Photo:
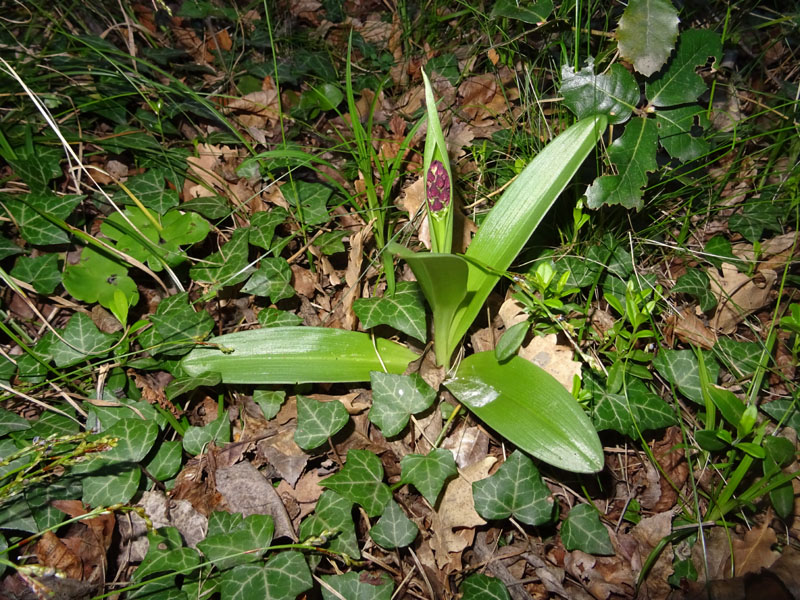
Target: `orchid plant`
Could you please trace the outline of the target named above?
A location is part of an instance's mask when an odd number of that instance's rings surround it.
[[[423,71],[428,122],[423,171],[426,187],[426,208],[431,230],[431,252],[413,252],[394,243],[387,249],[407,261],[415,275],[433,314],[435,360],[449,371],[445,385],[461,403],[508,441],[543,461],[569,471],[589,473],[603,469],[603,452],[598,436],[587,415],[570,393],[549,373],[519,356],[489,351],[472,354],[451,369],[450,360],[489,295],[598,140],[607,123],[605,115],[584,118],[561,133],[519,174],[489,213],[464,255],[452,253],[453,227],[453,175],[430,81]],[[402,373],[418,356],[403,346],[387,340],[374,341],[365,333],[322,328],[279,327],[222,335],[196,347],[181,363],[190,377],[219,372],[222,382],[239,384],[368,381],[372,372]]]

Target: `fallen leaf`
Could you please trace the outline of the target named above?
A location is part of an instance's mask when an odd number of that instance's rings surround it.
[[[677,315],[671,314],[667,319],[667,324],[672,326],[674,334],[678,337],[681,342],[706,349],[711,349],[716,342],[717,338],[716,334],[704,324],[704,322],[689,309],[685,309]]]
[[[717,296],[718,306],[710,324],[712,328],[722,333],[729,334],[733,332],[738,324],[746,317],[770,302],[772,289],[777,277],[777,273],[769,269],[761,270],[757,276],[752,278],[745,274],[739,272],[734,265],[724,262],[721,266],[721,273],[714,268],[708,269],[711,291]]]
[[[778,542],[775,531],[769,526],[770,518],[765,518],[760,526],[749,529],[742,539],[736,539],[732,540],[734,568],[734,576],[739,576],[760,571],[763,568],[768,568],[782,555],[771,548]]]
[[[518,355],[528,360],[548,372],[565,387],[568,391],[572,391],[575,376],[581,377],[581,363],[572,359],[573,353],[573,348],[557,344],[557,334],[550,334],[534,337],[528,345],[521,348]]]

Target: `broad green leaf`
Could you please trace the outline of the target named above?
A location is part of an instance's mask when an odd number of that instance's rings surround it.
[[[227,413],[223,413],[220,417],[208,424],[202,427],[192,426],[188,427],[183,438],[183,447],[185,451],[194,456],[200,454],[205,450],[205,446],[212,441],[219,444],[230,442],[230,421]]]
[[[549,489],[542,480],[532,460],[519,451],[514,451],[493,475],[485,479],[473,482],[472,487],[475,508],[479,515],[488,520],[505,519],[511,516],[529,525],[539,525],[552,521],[555,510],[555,501]]]
[[[181,468],[182,460],[182,443],[178,440],[171,441],[167,440],[160,443],[156,453],[145,466],[148,473],[157,480],[163,482],[168,480],[176,475]]]
[[[241,520],[237,527],[229,531],[212,535],[209,533],[205,539],[197,544],[198,549],[221,571],[241,564],[258,561],[264,554],[272,539],[274,529],[273,520],[270,515],[254,514]]]
[[[166,188],[166,172],[161,169],[150,168],[145,173],[129,177],[124,186],[147,208],[160,215],[164,214],[171,208],[178,206],[179,202],[178,191]],[[116,203],[128,205],[134,202],[124,190],[119,190],[113,198]]]
[[[188,596],[186,591],[179,589],[176,581],[177,575],[176,575],[147,583],[129,592],[127,596],[130,600],[188,600],[193,596]],[[190,584],[185,583],[184,587]]]
[[[394,587],[391,577],[385,572],[375,573],[350,571],[341,575],[323,575],[321,579],[340,595],[336,596],[326,588],[322,586],[322,596],[324,600],[339,600],[343,597],[349,600],[391,600]]]
[[[66,290],[76,299],[91,304],[97,302],[108,309],[114,305],[114,295],[116,290],[120,290],[128,300],[130,306],[137,303],[139,297],[136,284],[127,274],[127,267],[118,261],[110,259],[105,255],[90,247],[85,247],[82,251],[80,260],[76,265],[66,264],[63,276],[63,284]]]
[[[426,318],[424,304],[419,287],[415,282],[398,282],[393,295],[376,298],[360,298],[355,300],[353,310],[365,328],[369,329],[378,325],[388,325],[424,343],[427,338],[426,331]]]
[[[561,537],[566,550],[580,550],[588,554],[603,555],[613,555],[614,551],[608,532],[599,520],[599,516],[596,509],[589,504],[579,504],[572,507],[561,528]]]
[[[647,77],[658,71],[666,62],[672,51],[678,35],[678,12],[669,0],[630,0],[619,21],[617,36],[620,55],[633,64],[636,71]]]
[[[69,239],[67,232],[43,216],[44,213],[65,221],[85,196],[71,195],[58,196],[48,192],[30,193],[22,199],[5,196],[3,202],[14,222],[19,229],[20,236],[29,243],[35,245],[56,245],[68,243]]]
[[[313,584],[310,571],[302,553],[294,551],[285,551],[277,554],[264,565],[241,565],[223,573],[220,590],[222,600],[252,600],[256,599],[275,600],[295,600],[299,594],[311,588]]]
[[[431,406],[436,397],[436,391],[427,384],[418,373],[407,375],[398,375],[374,371],[370,375],[372,387],[372,406],[369,413],[369,420],[380,428],[384,436],[389,437],[396,435],[401,432],[408,422],[410,415],[424,411]]]
[[[659,140],[666,151],[674,158],[684,162],[696,159],[710,152],[710,145],[702,134],[710,125],[707,115],[707,109],[699,105],[691,105],[671,109],[663,109],[656,111],[656,119],[659,130]],[[694,135],[697,129],[701,130],[698,136]]]
[[[383,481],[384,472],[380,459],[374,454],[366,450],[349,450],[346,462],[342,470],[323,480],[321,484],[336,492],[351,501],[360,504],[370,517],[379,516],[393,496],[388,487]]]
[[[477,316],[502,273],[506,271],[586,157],[593,149],[607,122],[605,116],[592,116],[573,125],[548,144],[510,185],[484,221],[472,241],[465,255],[469,262],[465,301],[455,315],[446,355],[450,356]],[[487,269],[476,265],[485,265]]]
[[[495,356],[499,362],[505,361],[516,353],[524,340],[530,327],[529,321],[523,321],[512,326],[505,331],[498,341],[495,350]]]
[[[167,399],[171,401],[181,395],[203,386],[208,387],[213,387],[217,385],[221,382],[221,377],[219,373],[211,372],[196,376],[179,378],[174,379],[166,386],[165,391]]]
[[[17,158],[8,157],[7,159],[15,174],[24,180],[33,193],[44,193],[48,191],[48,183],[63,174],[60,163],[64,156],[60,147],[50,147],[37,145],[32,147],[32,152],[17,150]]]
[[[301,539],[319,536],[327,531],[328,542],[327,546],[330,550],[343,553],[353,558],[361,557],[352,514],[353,502],[331,490],[324,490],[318,500],[314,512],[301,523],[299,533]]]
[[[460,364],[455,377],[444,383],[459,401],[502,436],[522,450],[550,464],[566,470],[588,473],[600,471],[604,465],[602,447],[593,425],[578,403],[555,378],[531,362],[516,356],[504,363],[498,363],[493,352],[481,352],[468,357]]]
[[[740,259],[733,254],[731,243],[724,235],[714,235],[706,244],[703,250],[703,256],[708,262],[712,264],[719,270],[723,262],[727,262],[732,264],[736,264],[740,263]]]
[[[66,436],[75,434],[80,430],[80,425],[74,420],[60,414],[47,411],[40,415],[38,419],[32,423],[30,430],[28,432],[28,437],[33,437],[46,438],[52,436]]]
[[[249,228],[239,228],[232,234],[231,239],[216,252],[205,258],[203,262],[197,264],[190,269],[190,277],[197,282],[210,283],[217,287],[234,285],[246,279],[250,273],[248,266],[248,246]]]
[[[281,187],[281,192],[286,200],[294,207],[296,217],[306,225],[317,225],[327,222],[330,217],[328,211],[327,204],[332,195],[333,190],[324,184],[299,180],[294,180]]]
[[[761,239],[765,230],[772,231],[778,233],[782,231],[780,221],[786,214],[786,208],[766,200],[752,200],[745,203],[742,207],[742,212],[731,216],[728,223],[730,230],[742,234],[749,242],[756,243]]]
[[[14,413],[0,407],[0,438],[13,431],[22,431],[30,428],[30,423],[22,417]]]
[[[650,391],[642,381],[631,377],[620,393],[612,393],[588,382],[585,387],[592,391],[595,402],[595,408],[593,419],[595,426],[598,431],[611,429],[633,438],[638,437],[639,432],[667,427],[676,423],[677,419],[672,408],[656,394]]]
[[[720,414],[728,423],[734,427],[738,427],[745,412],[746,407],[743,401],[730,391],[715,385],[711,385],[707,389],[708,394],[714,404],[720,412]]]
[[[451,451],[445,449],[437,448],[426,455],[414,454],[408,454],[401,459],[401,481],[414,485],[430,504],[434,508],[440,492],[448,479],[457,473],[457,468]]]
[[[195,311],[188,302],[188,292],[181,292],[165,299],[160,302],[154,314],[149,317],[158,336],[154,341],[160,345],[155,350],[160,354],[172,357],[179,357],[189,352],[195,339],[202,339],[213,329],[214,321],[206,311]],[[200,376],[201,373],[193,372],[192,376]]]
[[[418,527],[405,514],[402,509],[394,500],[390,500],[386,506],[381,517],[375,525],[370,529],[369,533],[373,541],[384,548],[391,549],[408,546],[415,540],[419,532]]]
[[[141,472],[137,464],[120,463],[116,461],[105,461],[101,459],[96,459],[86,463],[81,469],[75,469],[75,473],[83,473],[82,483],[83,489],[82,499],[84,503],[94,507],[110,505],[129,502],[138,490]]]
[[[201,215],[207,219],[216,220],[223,218],[230,214],[232,210],[227,200],[221,196],[214,195],[214,196],[199,197],[188,200],[180,205],[181,210],[195,212]],[[251,239],[249,243],[254,243]]]
[[[274,207],[269,211],[262,211],[253,215],[250,220],[250,224],[249,243],[267,250],[271,250],[275,229],[285,221],[288,217],[286,210],[280,207]]]
[[[646,97],[653,106],[662,107],[694,103],[708,88],[696,71],[698,67],[705,65],[710,57],[719,62],[721,58],[721,43],[719,34],[707,29],[702,30],[687,30],[682,33],[678,42],[677,51],[668,64],[667,68],[655,79],[648,82],[645,89]]]
[[[568,63],[562,66],[562,84],[559,92],[564,96],[564,104],[580,119],[598,114],[607,115],[609,125],[623,123],[629,119],[640,100],[639,87],[634,78],[622,65],[615,63],[608,74],[595,74],[593,58],[589,58],[586,67],[576,72]],[[598,124],[598,137],[602,132],[603,127]]]
[[[24,282],[31,284],[39,294],[47,295],[52,294],[55,289],[61,281],[61,274],[58,268],[58,259],[57,254],[52,253],[34,257],[20,256],[11,271],[10,275]]]
[[[539,0],[531,4],[527,2],[523,3],[517,2],[513,0],[497,0],[494,5],[490,16],[493,18],[508,18],[517,20],[534,25],[540,24],[546,22],[553,10],[553,4],[552,0]]]
[[[736,341],[729,337],[719,337],[713,349],[715,357],[722,361],[728,370],[738,379],[743,379],[753,375],[759,367],[761,357],[764,349],[761,343],[756,342]]]
[[[13,255],[24,253],[24,250],[10,239],[6,237],[0,236],[0,260]],[[0,195],[0,201],[5,201],[8,197],[4,195]]]
[[[666,380],[677,387],[682,394],[697,404],[704,405],[700,379],[700,373],[697,358],[692,350],[681,350],[661,349],[653,361],[653,365]],[[705,364],[709,382],[713,384],[717,381],[719,370],[719,365],[710,352],[703,351]]]
[[[68,516],[53,505],[54,500],[73,500],[82,496],[82,477],[69,473],[53,481],[49,481],[44,485],[39,485],[28,488],[25,493],[25,498],[40,532],[63,522]]]
[[[265,329],[244,331],[216,337],[196,348],[182,360],[181,365],[188,375],[196,375],[211,371],[220,373],[224,383],[262,384],[369,381],[371,371],[387,369],[390,373],[402,373],[417,355],[403,346],[383,339],[373,340],[368,334],[337,329],[302,327],[274,327]]]
[[[58,367],[66,367],[88,359],[101,357],[109,350],[117,337],[102,332],[98,329],[89,316],[81,312],[77,312],[72,315],[61,335],[63,340],[59,339],[52,347],[53,358]]]
[[[310,450],[319,446],[324,443],[332,436],[346,425],[349,420],[349,415],[343,404],[337,400],[325,402],[315,400],[298,394],[297,399],[297,427],[293,438],[299,447],[305,450]]]
[[[152,421],[146,421],[139,418],[125,418],[117,421],[110,427],[102,432],[103,436],[118,438],[116,445],[111,449],[102,453],[103,460],[107,461],[135,463],[140,463],[153,447],[159,430],[156,423]]]
[[[627,124],[622,135],[612,143],[608,150],[609,157],[619,174],[602,176],[596,179],[586,192],[588,207],[596,209],[603,205],[612,205],[619,204],[627,208],[641,209],[642,203],[643,188],[647,183],[647,173],[656,170],[657,132],[655,121],[646,118],[636,117]]]
[[[283,299],[295,296],[295,291],[291,284],[292,272],[286,259],[278,257],[279,258],[262,258],[258,268],[250,277],[242,289],[242,293],[268,297],[272,303],[276,303]]]
[[[261,310],[257,316],[259,323],[264,327],[286,327],[298,325],[302,323],[302,318],[292,313],[270,307],[268,307]]]
[[[261,390],[256,389],[253,393],[253,401],[260,407],[265,419],[270,420],[277,415],[285,399],[285,391]]]
[[[479,573],[473,573],[464,580],[459,588],[463,595],[463,600],[510,600],[509,594],[504,584],[498,579]]]
[[[350,234],[345,230],[336,230],[334,231],[326,232],[322,234],[315,240],[314,244],[324,255],[331,255],[345,251],[345,248],[343,238]]]
[[[144,581],[149,577],[162,573],[170,573],[196,566],[201,562],[198,552],[190,548],[183,547],[181,535],[175,527],[163,527],[148,533],[149,548],[145,557],[132,576],[133,581]]]
[[[715,307],[717,303],[716,295],[710,290],[710,284],[708,276],[702,270],[690,268],[682,275],[677,280],[671,291],[673,293],[685,293],[697,298],[700,308],[703,312],[707,312]]]

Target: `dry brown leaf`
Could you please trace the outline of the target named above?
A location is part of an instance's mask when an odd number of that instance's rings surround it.
[[[176,527],[188,546],[193,548],[206,537],[208,520],[206,516],[196,510],[188,500],[168,498],[160,491],[146,491],[137,505],[142,507],[156,528],[168,526]],[[144,539],[144,547],[140,549],[146,553],[148,544],[147,544],[146,531],[141,534]],[[134,540],[134,545],[142,542]],[[134,527],[134,531],[138,531],[138,527]]]
[[[772,288],[777,278],[776,272],[768,269],[761,271],[753,278],[739,272],[734,265],[727,263],[722,263],[722,273],[713,268],[708,269],[711,291],[717,296],[718,302],[717,309],[711,323],[712,328],[726,334],[732,333],[736,327],[745,317],[768,304],[771,299]]]
[[[711,349],[716,342],[717,338],[716,334],[704,324],[704,322],[689,309],[687,308],[678,315],[671,314],[667,319],[667,324],[672,326],[674,334],[684,343],[700,347],[706,349]]]
[[[605,600],[614,594],[624,597],[631,597],[635,584],[633,574],[629,565],[618,556],[597,557],[575,550],[566,554],[564,562],[566,571],[581,582],[594,597],[600,600]]]
[[[739,576],[760,571],[761,569],[769,567],[782,555],[772,549],[778,540],[775,532],[769,525],[770,518],[765,518],[761,526],[752,528],[745,534],[743,539],[736,539],[732,540],[734,567],[734,576]]]
[[[668,535],[672,532],[672,525],[673,511],[666,511],[643,519],[632,529],[631,534],[637,543],[635,560],[630,561],[632,568],[638,573],[652,550]],[[672,544],[668,544],[662,551],[657,560],[651,567],[640,589],[652,600],[661,600],[667,598],[671,591],[671,587],[667,581],[674,571],[672,564],[673,558]]]
[[[46,531],[36,544],[35,551],[38,563],[43,566],[48,567],[62,571],[69,578],[79,580],[83,578],[84,571],[82,562],[78,556],[61,540],[51,531]]]
[[[519,355],[545,370],[558,380],[571,393],[575,376],[581,377],[581,363],[572,359],[573,353],[573,348],[557,344],[557,334],[534,337],[529,344],[520,349]]]
[[[498,311],[498,315],[502,321],[503,325],[506,330],[518,323],[525,321],[528,317],[524,305],[513,297],[510,290],[506,296],[506,298]]]
[[[274,435],[261,440],[257,443],[258,451],[278,473],[281,477],[285,481],[291,486],[295,485],[305,469],[308,459],[308,455],[300,449],[294,441],[294,428],[282,428]]]

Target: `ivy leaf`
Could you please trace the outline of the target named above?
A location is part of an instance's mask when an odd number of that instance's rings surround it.
[[[281,207],[274,207],[269,211],[262,211],[253,215],[250,220],[250,224],[249,243],[266,250],[271,250],[275,229],[289,218],[287,211]]]
[[[671,109],[663,109],[656,112],[656,120],[659,130],[659,140],[664,149],[674,158],[684,162],[688,162],[706,154],[710,151],[710,146],[704,137],[701,137],[703,131],[709,127],[710,123],[706,115],[706,109],[699,105],[690,105]],[[694,131],[699,129],[700,133],[696,136]]]
[[[608,532],[599,519],[598,514],[594,507],[588,504],[578,504],[570,509],[569,513],[561,528],[561,537],[566,550],[580,550],[589,554],[602,555],[613,555],[614,551]]]
[[[508,18],[517,20],[534,25],[541,24],[547,20],[553,10],[553,4],[552,0],[539,0],[531,6],[524,6],[514,0],[496,0],[490,16],[493,18]]]
[[[350,600],[391,600],[394,586],[390,577],[384,571],[374,574],[367,572],[358,573],[353,571],[340,575],[324,575],[320,578],[336,591],[337,597],[325,587],[322,587],[322,596],[324,600],[339,600],[343,598]]]
[[[227,531],[208,535],[203,541],[199,542],[197,546],[210,561],[221,571],[241,564],[258,561],[264,554],[272,539],[274,528],[273,520],[270,515],[252,514],[240,520],[236,525]]]
[[[302,318],[292,313],[270,307],[268,307],[261,310],[257,316],[259,323],[264,327],[276,327],[295,326],[302,323]]]
[[[704,258],[718,269],[721,269],[722,263],[727,262],[735,265],[741,263],[741,260],[733,254],[730,241],[724,235],[714,235],[706,244],[703,250]]]
[[[83,473],[82,482],[82,501],[91,506],[108,506],[119,503],[128,503],[138,491],[141,472],[136,464],[121,463],[114,461],[107,461],[100,459],[94,459],[78,467],[73,468],[73,472],[77,474]]]
[[[721,58],[721,43],[719,34],[708,30],[687,30],[682,33],[678,42],[677,51],[665,70],[655,79],[647,83],[645,90],[647,98],[652,105],[660,107],[694,103],[700,95],[706,91],[707,87],[704,81],[696,72],[696,67],[705,65],[711,56],[717,63]]]
[[[510,600],[509,594],[505,586],[499,579],[487,576],[481,573],[473,573],[463,581],[459,589],[463,594],[462,600]]]
[[[631,379],[626,383],[625,393],[611,393],[587,381],[586,388],[592,390],[596,405],[593,417],[593,421],[598,431],[610,429],[635,438],[640,431],[644,431],[663,428],[676,423],[676,418],[670,406],[656,394],[650,391],[643,382],[637,379]]]
[[[204,262],[193,266],[190,270],[190,276],[195,282],[210,283],[215,287],[230,286],[240,282],[247,278],[250,272],[248,268],[248,248],[249,228],[239,228],[232,234],[231,239],[216,252],[207,257]]]
[[[322,234],[315,240],[314,244],[324,255],[331,255],[346,251],[342,239],[349,234],[344,230],[338,230],[336,231],[326,232]]]
[[[550,491],[544,483],[532,460],[519,451],[514,451],[493,475],[485,479],[472,483],[474,506],[479,515],[486,519],[504,519],[512,516],[529,525],[539,525],[553,520],[555,503]]]
[[[714,347],[715,356],[719,357],[730,372],[734,374],[737,379],[743,379],[752,376],[758,369],[763,348],[761,344],[757,342],[738,342],[729,337],[720,337],[717,341]]]
[[[47,192],[49,182],[62,175],[60,162],[63,157],[61,147],[33,146],[32,153],[17,150],[17,158],[6,158],[14,172],[28,185],[32,192],[37,193]]]
[[[159,344],[158,353],[164,356],[173,357],[182,356],[190,351],[197,339],[202,340],[212,330],[214,322],[210,315],[204,311],[196,311],[190,306],[188,292],[181,292],[167,298],[160,302],[154,315],[149,316],[158,337],[153,342]]]
[[[759,241],[765,230],[781,233],[782,229],[779,221],[785,214],[785,209],[768,201],[751,201],[744,204],[742,211],[731,216],[728,223],[730,230],[740,233],[750,242],[755,243]]]
[[[587,60],[587,66],[577,72],[569,65],[562,66],[562,84],[560,92],[564,97],[565,105],[580,119],[597,113],[607,115],[609,124],[623,123],[629,119],[640,98],[639,88],[634,78],[622,65],[615,63],[608,74],[595,74],[593,59]]]
[[[71,317],[61,335],[64,340],[58,339],[52,348],[52,355],[57,367],[64,367],[73,365],[90,358],[97,358],[103,356],[112,346],[117,337],[104,333],[99,330],[89,316],[83,313],[76,312]]]
[[[58,196],[48,192],[44,191],[40,193],[32,193],[25,196],[22,200],[6,196],[3,203],[19,229],[20,236],[29,243],[35,245],[56,245],[68,243],[69,239],[68,234],[59,226],[45,218],[42,214],[48,214],[61,220],[67,219],[85,196],[73,195]]]
[[[383,481],[384,472],[379,458],[374,454],[366,450],[348,450],[346,463],[341,471],[323,480],[320,484],[335,491],[348,499],[361,505],[370,517],[379,516],[392,496],[388,487]]]
[[[130,306],[137,303],[139,297],[136,284],[127,274],[127,267],[118,261],[110,259],[92,248],[86,247],[82,250],[80,261],[74,265],[66,264],[63,276],[63,284],[65,288],[74,298],[91,304],[98,302],[103,306],[110,309],[114,304],[114,297],[117,290],[121,291]]]
[[[692,350],[680,350],[662,349],[653,360],[653,365],[666,380],[677,387],[682,394],[697,404],[704,405],[704,401],[701,388],[699,368],[697,358]],[[716,383],[719,372],[719,365],[710,352],[704,352],[704,360],[708,377],[708,381],[712,384]]]
[[[333,190],[329,187],[320,183],[294,180],[281,187],[281,192],[286,200],[297,209],[297,215],[305,225],[316,225],[327,222],[329,218],[327,203],[331,197]]]
[[[793,399],[776,399],[767,403],[763,403],[758,407],[762,410],[776,421],[780,421],[785,425],[794,429],[800,434],[800,410],[796,409]]]
[[[286,259],[278,257],[276,258],[262,258],[258,269],[251,276],[242,289],[244,293],[267,297],[274,303],[286,298],[290,298],[295,295],[295,291],[291,284],[292,272]]]
[[[178,206],[179,202],[178,191],[166,188],[165,173],[162,169],[150,168],[145,173],[129,177],[125,184],[128,189],[145,207],[154,211],[160,215],[164,214],[171,208]],[[114,200],[117,204],[130,205],[134,202],[124,190],[119,190],[114,196]]]
[[[389,549],[408,546],[415,540],[419,532],[418,528],[405,514],[402,509],[394,500],[390,500],[379,520],[369,531],[370,536],[376,543],[384,548]]]
[[[172,441],[164,441],[159,444],[157,452],[146,465],[147,472],[158,481],[166,481],[175,476],[180,469],[182,462],[182,443],[178,440]]]
[[[607,175],[597,178],[587,191],[587,206],[594,209],[598,208],[604,204],[609,205],[619,204],[628,208],[640,209],[642,204],[642,188],[647,182],[647,173],[656,170],[657,130],[654,120],[638,117],[631,120],[626,126],[622,135],[612,143],[608,150],[609,157],[617,169],[619,175]]]
[[[328,546],[330,550],[342,553],[355,558],[361,557],[352,516],[352,501],[331,490],[324,490],[318,500],[313,515],[306,518],[300,525],[299,532],[301,539],[318,536],[327,530],[329,539]]]
[[[262,390],[258,389],[253,392],[253,400],[260,408],[265,419],[269,421],[277,415],[285,399],[285,391]]]
[[[10,432],[26,430],[30,428],[30,424],[27,420],[14,413],[0,407],[0,439]]]
[[[700,308],[704,313],[716,307],[717,299],[714,293],[711,292],[709,279],[706,273],[698,269],[693,269],[689,268],[684,275],[681,275],[677,280],[671,291],[674,293],[685,293],[697,298]]]
[[[103,460],[110,461],[137,463],[141,462],[154,446],[159,430],[158,425],[152,421],[148,421],[138,418],[124,418],[117,421],[102,433],[103,436],[110,436],[118,439],[115,446],[102,454]]]
[[[413,484],[433,507],[435,506],[440,492],[447,480],[457,473],[457,468],[451,451],[444,449],[438,448],[432,450],[428,455],[414,454],[408,454],[401,459],[401,482]]]
[[[310,450],[319,446],[344,427],[349,420],[349,415],[343,404],[337,400],[325,402],[315,400],[298,394],[297,399],[297,426],[294,436],[295,441],[303,450]]]
[[[200,454],[208,443],[212,442],[219,443],[227,443],[230,439],[230,421],[227,413],[223,413],[220,417],[203,427],[191,426],[187,428],[183,438],[183,447],[185,451],[193,456]]]
[[[189,392],[200,387],[213,387],[217,385],[221,382],[221,375],[216,372],[210,372],[189,377],[180,377],[172,380],[165,388],[165,393],[168,400],[172,401],[179,396]]]
[[[231,213],[231,209],[226,199],[218,195],[208,196],[194,198],[180,204],[181,210],[194,212],[199,214],[207,219],[216,220],[224,218]]]
[[[397,282],[394,295],[380,298],[358,299],[354,302],[353,309],[365,328],[371,328],[380,325],[388,325],[424,343],[426,339],[426,318],[424,300],[418,284],[414,282]]]
[[[648,77],[659,70],[666,62],[672,51],[678,35],[678,18],[676,8],[667,0],[630,0],[620,19],[617,34],[618,46],[621,56],[633,64],[636,71]]]
[[[431,406],[436,397],[436,391],[427,384],[418,373],[406,376],[372,371],[370,377],[372,386],[373,404],[369,413],[369,420],[380,428],[384,436],[389,437],[396,435],[405,427],[411,414],[422,412]]]
[[[223,573],[220,586],[221,600],[251,600],[257,598],[273,600],[294,600],[298,595],[311,588],[313,584],[310,571],[303,555],[295,551],[285,551],[277,554],[264,565],[241,565]]]
[[[5,237],[0,236],[0,260],[13,255],[24,253],[24,250],[13,241]],[[0,200],[6,201],[7,197],[8,196],[0,195]]]
[[[165,572],[173,573],[180,570],[187,569],[197,566],[200,562],[199,554],[194,549],[183,547],[181,535],[175,527],[163,527],[148,533],[149,548],[145,557],[132,576],[133,581],[140,582],[151,576]]]
[[[11,276],[25,282],[30,283],[39,294],[48,295],[52,294],[55,289],[61,281],[61,274],[58,268],[58,263],[57,254],[53,253],[34,257],[20,256],[17,260],[11,272]]]

